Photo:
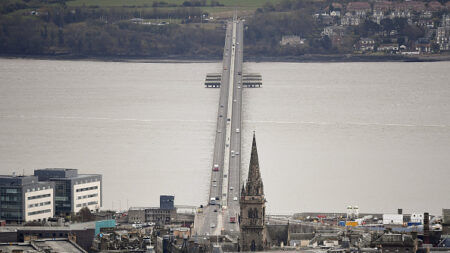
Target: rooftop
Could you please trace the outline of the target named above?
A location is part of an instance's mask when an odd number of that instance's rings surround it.
[[[0,227],[0,233],[3,232],[15,232],[19,230],[38,231],[61,231],[74,230],[95,229],[96,221],[92,221],[94,222],[75,223],[68,226],[4,226]]]
[[[347,9],[350,11],[357,10],[370,10],[371,8],[369,3],[367,2],[351,2],[347,5]]]
[[[70,180],[86,178],[96,176],[101,176],[98,174],[78,174],[78,169],[64,168],[46,168],[44,169],[38,169],[34,170],[34,175],[38,177],[40,181],[59,180]]]
[[[36,240],[32,242],[14,243],[0,243],[0,252],[15,252],[15,250],[21,250],[24,252],[34,253],[35,252],[42,252],[45,250],[51,250],[48,252],[54,252],[77,253],[82,253],[86,252],[81,247],[67,239],[43,239],[39,240]]]
[[[64,168],[44,168],[46,169],[41,169],[39,170],[52,171],[65,171],[63,172],[70,171],[78,171],[78,169]]]

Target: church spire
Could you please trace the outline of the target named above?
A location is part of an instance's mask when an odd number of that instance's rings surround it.
[[[259,164],[257,148],[256,142],[255,131],[253,134],[253,139],[252,146],[250,163],[248,177],[248,181],[252,181],[255,180],[260,177],[259,168]]]
[[[240,206],[240,247],[241,251],[261,251],[265,249],[266,243],[265,216],[265,205],[266,201],[265,199],[262,180],[259,165],[255,133],[253,135],[253,139],[250,162],[248,173],[248,179],[242,191],[241,197],[239,202]]]
[[[262,179],[261,178],[259,164],[257,148],[256,142],[255,131],[253,134],[253,138],[250,163],[249,167],[247,183],[245,189],[246,190],[244,194],[246,195],[253,196],[264,195]]]

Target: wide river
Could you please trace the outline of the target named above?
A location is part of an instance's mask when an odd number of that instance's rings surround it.
[[[442,208],[450,208],[450,123],[450,62],[422,63],[245,63],[244,72],[262,73],[264,88],[244,90],[242,177],[246,179],[252,132],[256,132],[260,164],[269,213],[289,213],[307,211],[345,211],[347,205],[358,205],[361,212],[396,212],[396,208],[403,208],[407,213],[425,211],[440,215]],[[103,175],[103,204],[104,208],[125,209],[129,206],[159,206],[159,194],[174,194],[176,204],[197,205],[206,203],[211,167],[219,93],[219,89],[207,89],[202,86],[206,73],[220,71],[222,63],[129,63],[113,62],[0,59],[0,174],[32,174],[35,168],[78,168],[81,173],[99,173]]]

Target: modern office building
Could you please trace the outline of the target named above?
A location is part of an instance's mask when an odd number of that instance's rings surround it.
[[[78,169],[52,168],[48,168],[46,169],[39,169],[34,171],[34,175],[38,177],[39,181],[47,181],[55,183],[55,214],[58,216],[66,216],[73,212],[76,213],[84,207],[86,207],[93,211],[99,210],[102,205],[102,176],[98,174],[78,174]]]
[[[39,182],[37,176],[14,176],[4,175],[0,177],[0,220],[5,220],[9,223],[21,223],[31,221],[40,221],[45,220],[54,216],[54,193],[55,183],[51,182]]]

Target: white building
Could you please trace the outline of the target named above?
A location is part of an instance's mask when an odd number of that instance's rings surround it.
[[[411,216],[411,222],[418,223],[419,223],[423,224],[424,216],[424,214],[422,213],[412,213]]]
[[[294,46],[301,45],[305,44],[305,39],[301,39],[301,37],[300,36],[292,35],[284,35],[283,37],[282,35],[282,40],[280,41],[280,45],[283,46]]]
[[[27,189],[24,196],[25,216],[25,221],[37,221],[46,220],[54,216],[54,190],[53,186],[47,185],[44,183],[42,183],[37,186],[30,189],[30,188]]]
[[[354,219],[358,218],[359,214],[359,207],[357,206],[348,206],[347,209],[347,218],[350,219]]]
[[[74,199],[73,200],[73,210],[75,213],[84,207],[88,207],[92,211],[98,210],[101,206],[101,180],[91,179],[81,180],[77,181],[73,188]]]
[[[52,168],[50,169],[40,169],[34,171],[34,175],[38,177],[40,181],[49,181],[55,183],[55,214],[64,216],[80,211],[83,207],[87,207],[92,212],[98,211],[102,206],[102,176],[98,174],[79,174],[77,169]]]
[[[402,225],[403,223],[403,214],[383,214],[383,224],[386,225]]]
[[[0,176],[0,219],[6,220],[9,223],[19,223],[33,221],[42,221],[53,217],[55,213],[54,203],[55,195],[54,197],[55,185],[53,182],[39,182],[37,176]]]
[[[345,15],[341,16],[340,22],[341,20],[341,25],[346,26],[358,26],[361,22],[361,18],[358,16],[350,14],[352,13],[347,12]]]

